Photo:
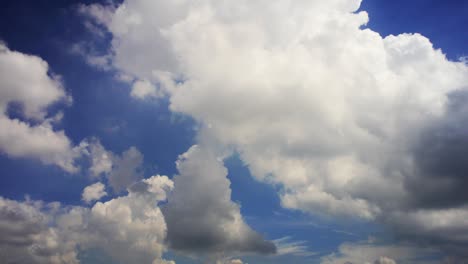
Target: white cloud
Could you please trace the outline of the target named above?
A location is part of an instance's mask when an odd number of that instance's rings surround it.
[[[157,207],[157,203],[166,197],[166,192],[170,192],[174,185],[168,177],[157,175],[143,181],[147,188],[137,188],[129,191],[128,195],[115,198],[104,203],[98,202],[92,208],[82,207],[62,207],[57,203],[46,204],[38,201],[29,201],[21,202],[0,198],[0,227],[2,235],[0,242],[0,255],[3,260],[24,263],[79,263],[77,250],[97,249],[101,250],[118,262],[127,263],[142,263],[175,264],[171,261],[164,261],[161,257],[165,249],[164,240],[166,236],[166,225],[161,210]]]
[[[101,70],[107,71],[112,69],[112,60],[111,62],[112,56],[109,54],[103,54],[105,55],[100,54],[93,48],[88,46],[84,43],[77,43],[71,46],[71,53],[78,55],[84,58],[85,62],[89,65]],[[88,27],[93,27],[88,30],[93,30],[96,32],[102,32],[98,30],[100,29],[90,26]],[[88,23],[85,25],[93,25]]]
[[[91,162],[90,170],[91,176],[96,177],[103,176],[107,177],[110,185],[114,191],[119,192],[125,189],[142,178],[143,154],[135,147],[131,147],[120,155],[115,154],[105,149],[98,139],[92,138],[92,139],[83,141],[81,145],[82,150],[89,158]]]
[[[89,147],[89,155],[91,159],[91,165],[89,169],[93,177],[97,177],[103,174],[109,174],[112,170],[114,155],[110,152],[106,150],[98,140],[93,140],[89,144],[88,142],[84,143]]]
[[[138,80],[140,81],[137,81],[133,84],[131,92],[131,96],[136,98],[138,99],[142,99],[152,97],[162,97],[162,95],[158,92],[157,88],[148,81],[146,80],[142,80],[144,81]]]
[[[36,158],[47,164],[54,164],[69,172],[75,172],[79,169],[74,165],[74,159],[79,156],[79,149],[73,149],[72,144],[63,131],[55,131],[52,126],[57,118],[47,118],[47,107],[56,102],[70,100],[66,95],[61,83],[59,77],[49,74],[49,68],[47,63],[39,57],[9,50],[4,44],[0,42],[0,77],[2,81],[0,85],[0,133],[0,151],[11,157],[27,157]],[[16,119],[12,119],[7,115],[8,107],[12,103],[20,103],[25,118],[34,120],[35,125]]]
[[[103,197],[107,195],[104,184],[98,182],[84,188],[82,195],[82,200],[88,203],[99,200]]]

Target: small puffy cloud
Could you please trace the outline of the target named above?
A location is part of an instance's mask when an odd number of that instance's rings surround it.
[[[98,54],[93,48],[88,46],[84,43],[75,43],[71,48],[71,53],[78,55],[84,58],[85,62],[89,65],[101,70],[106,71],[111,70],[112,65],[111,61],[112,57],[108,54]],[[98,28],[94,27],[89,27],[87,28],[93,30],[96,32],[100,32]],[[93,25],[91,24],[85,24],[88,25]]]
[[[142,178],[142,174],[141,167],[143,163],[143,155],[135,147],[131,147],[126,151],[124,151],[120,157],[115,157],[114,166],[112,170],[109,175],[109,183],[114,190],[118,191],[123,190],[135,182]]]
[[[69,172],[75,172],[79,169],[75,166],[74,161],[80,154],[78,149],[74,149],[71,142],[63,131],[55,131],[52,125],[56,118],[47,118],[47,107],[56,102],[70,100],[66,95],[59,78],[49,73],[48,63],[38,57],[10,50],[4,43],[0,43],[0,85],[0,140],[0,152],[12,157],[26,157],[39,159],[45,164],[54,164]],[[25,118],[35,120],[34,125],[24,121],[10,118],[7,113],[8,107],[12,102],[21,104],[23,114]]]
[[[81,147],[88,157],[90,159],[91,165],[89,169],[91,176],[96,177],[103,176],[107,177],[110,185],[114,191],[119,192],[124,190],[128,187],[142,178],[143,154],[135,147],[131,147],[120,155],[112,153],[111,151],[106,150],[99,140],[95,139],[90,139],[83,142]]]
[[[88,144],[89,150],[89,154],[91,161],[91,165],[89,169],[93,177],[97,177],[102,174],[109,174],[112,170],[114,155],[110,152],[106,150],[98,140],[93,140]]]
[[[104,184],[103,184],[99,182],[88,186],[84,188],[82,195],[82,200],[88,203],[99,200],[103,197],[107,195]]]
[[[259,234],[250,228],[244,221],[240,213],[239,205],[231,201],[231,191],[226,169],[213,152],[200,146],[193,146],[190,150],[180,156],[177,165],[179,174],[174,177],[174,190],[170,193],[167,204],[163,209],[168,229],[167,241],[171,249],[189,254],[196,254],[205,255],[209,258],[218,258],[223,255],[227,255],[235,253],[248,253],[271,254],[276,253],[276,247],[274,243],[267,241]]]
[[[375,263],[373,264],[397,264],[394,260],[386,257],[381,257],[373,262]]]
[[[141,99],[149,97],[162,97],[161,93],[158,90],[155,86],[148,81],[146,80],[139,80],[135,82],[134,81],[131,92],[131,96],[138,99]]]
[[[142,180],[130,186],[129,189],[130,192],[138,193],[142,193],[146,192],[150,193],[155,196],[156,200],[162,201],[166,200],[168,195],[173,188],[174,190],[174,184],[172,180],[167,177],[156,176],[152,176],[152,177]]]
[[[9,103],[14,102],[19,102],[23,103],[24,113],[25,117],[42,119],[47,115],[46,107],[55,102],[65,99],[65,92],[58,77],[49,75],[48,73],[49,69],[47,62],[36,56],[10,50],[4,43],[0,43],[0,64],[2,84],[0,90],[1,95],[0,104],[0,111],[5,112]]]

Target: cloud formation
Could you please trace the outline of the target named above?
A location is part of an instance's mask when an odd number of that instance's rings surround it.
[[[193,117],[201,126],[199,137],[205,137],[205,149],[235,149],[256,179],[282,186],[280,197],[284,207],[311,213],[381,221],[415,242],[421,236],[459,249],[467,246],[467,223],[457,218],[467,212],[464,192],[463,129],[457,126],[464,118],[464,90],[468,85],[468,68],[465,63],[449,61],[441,50],[434,49],[430,40],[418,33],[383,36],[365,27],[368,17],[366,12],[358,11],[361,0],[305,1],[277,1],[273,4],[265,1],[171,1],[127,0],[119,5],[105,6],[95,5],[82,7],[82,11],[94,17],[96,23],[107,28],[113,37],[111,45],[112,66],[135,82],[148,82],[168,96],[171,110]],[[154,96],[145,91],[136,97]],[[427,193],[439,193],[437,199]],[[459,254],[459,250],[451,249],[450,253]]]
[[[0,259],[21,263],[79,263],[78,256],[78,250],[99,249],[115,260],[121,263],[174,263],[167,262],[160,257],[165,249],[164,240],[166,236],[166,224],[157,203],[166,199],[166,195],[173,187],[172,181],[165,176],[154,176],[141,182],[146,188],[131,189],[127,195],[115,198],[104,203],[98,202],[92,208],[82,207],[64,207],[57,203],[46,204],[39,201],[27,201],[21,202],[0,198],[0,232],[3,236],[0,240]]]
[[[239,205],[231,201],[230,181],[226,178],[227,170],[215,153],[200,146],[194,146],[180,157],[176,164],[179,174],[174,177],[174,191],[169,195],[167,204],[163,209],[164,214],[168,228],[167,240],[170,247],[175,250],[194,255],[199,254],[210,258],[221,259],[235,253],[249,253],[272,254],[276,252],[276,248],[273,243],[265,240],[262,236],[251,229],[244,221],[240,213]]]
[[[144,159],[143,155],[134,145],[120,155],[115,154],[105,149],[97,138],[91,138],[93,139],[83,141],[80,147],[89,159],[91,163],[89,169],[92,177],[98,177],[103,176],[107,177],[109,184],[116,193],[118,193],[124,190],[135,182],[143,178],[143,171],[142,167]]]
[[[74,149],[72,143],[62,130],[57,131],[53,129],[53,124],[60,118],[60,114],[55,117],[48,116],[47,107],[55,103],[70,101],[63,88],[59,77],[49,73],[49,65],[39,57],[10,50],[4,43],[0,42],[0,85],[0,140],[0,152],[12,157],[26,157],[37,158],[45,164],[54,164],[69,172],[74,172],[78,170],[74,162],[75,158],[79,155],[79,150]],[[9,107],[14,103],[19,104],[24,119],[10,118],[8,113]]]
[[[82,195],[82,200],[88,203],[99,200],[103,197],[107,195],[107,194],[105,190],[105,185],[99,182],[88,186],[84,188]]]

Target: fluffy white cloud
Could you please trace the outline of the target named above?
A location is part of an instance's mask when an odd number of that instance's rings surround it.
[[[4,43],[0,43],[0,77],[1,81],[0,86],[0,151],[12,157],[29,157],[36,158],[47,164],[54,164],[69,172],[76,172],[77,168],[74,163],[74,159],[80,155],[78,149],[74,149],[72,144],[63,131],[55,131],[52,124],[57,118],[47,118],[47,107],[56,102],[70,99],[66,95],[60,81],[59,77],[49,74],[49,68],[47,63],[39,57],[9,50]],[[22,113],[26,119],[34,120],[35,125],[16,119],[11,119],[8,115],[8,108],[11,103],[17,103],[21,105]]]
[[[94,139],[90,143],[86,142],[86,146],[89,148],[88,154],[91,160],[91,165],[89,169],[93,177],[97,177],[103,174],[107,174],[112,171],[113,161],[114,158],[112,153],[106,150],[101,144],[98,140]]]
[[[140,99],[152,97],[162,97],[162,95],[158,92],[157,88],[148,81],[144,80],[145,81],[137,81],[133,84],[131,92],[131,96],[136,97],[134,98]]]
[[[161,255],[165,249],[164,242],[166,235],[166,226],[164,218],[156,203],[166,199],[166,195],[173,187],[172,181],[165,176],[154,176],[141,182],[138,188],[130,188],[128,195],[119,197],[103,203],[98,202],[92,208],[82,207],[62,207],[57,203],[46,204],[32,201],[19,202],[0,198],[0,230],[2,234],[0,241],[0,259],[11,262],[28,263],[79,263],[77,250],[97,249],[101,250],[114,259],[122,263],[157,263],[174,264],[174,262],[161,260]]]
[[[277,255],[286,255],[307,256],[312,256],[317,254],[316,252],[312,252],[308,249],[307,242],[308,241],[296,241],[294,240],[290,237],[282,237],[284,238],[277,239],[273,241],[275,244],[277,248]]]
[[[170,190],[172,182],[166,176],[165,180],[159,182],[162,186],[155,186],[146,190],[139,190],[138,192],[130,191],[128,196],[121,197],[102,203],[98,202],[90,210],[82,213],[84,217],[83,222],[77,224],[74,220],[69,221],[68,217],[75,217],[73,209],[60,223],[63,227],[70,229],[75,229],[80,235],[80,240],[83,241],[81,246],[85,246],[93,248],[99,248],[103,250],[110,256],[124,263],[150,263],[155,259],[160,257],[164,249],[164,241],[166,229],[164,218],[160,210],[156,205],[162,195],[157,187],[164,191]],[[86,222],[86,228],[80,232],[80,230]],[[150,183],[158,184],[157,180]]]
[[[468,68],[464,62],[450,62],[441,51],[434,49],[430,40],[419,34],[404,34],[384,37],[365,27],[368,17],[366,12],[357,12],[361,0],[307,1],[210,1],[170,1],[126,0],[121,5],[108,8],[97,6],[82,7],[112,33],[113,67],[138,80],[146,80],[164,91],[169,97],[171,110],[191,116],[201,124],[199,138],[204,138],[205,147],[214,149],[231,148],[237,151],[256,179],[284,186],[280,195],[283,206],[316,214],[325,214],[366,219],[385,219],[393,213],[412,209],[408,202],[414,200],[414,192],[408,188],[410,182],[422,183],[427,175],[419,168],[418,155],[414,150],[422,134],[437,120],[448,118],[447,107],[453,99],[449,96],[468,87]],[[446,203],[443,209],[456,210],[467,199],[456,204]],[[431,215],[435,222],[445,222],[446,213]],[[465,222],[451,221],[459,226],[465,236],[467,226]],[[405,223],[394,221],[396,227],[405,230]],[[432,232],[436,240],[441,238],[437,232]]]
[[[99,200],[103,197],[107,195],[107,193],[105,190],[105,185],[99,182],[88,186],[84,188],[82,195],[82,200],[86,202],[87,203],[89,203],[93,201]]]

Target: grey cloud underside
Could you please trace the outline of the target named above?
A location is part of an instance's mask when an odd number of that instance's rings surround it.
[[[442,208],[463,206],[468,204],[468,110],[468,91],[463,90],[451,93],[448,97],[447,111],[444,116],[437,120],[421,133],[421,137],[414,149],[415,160],[418,170],[416,176],[412,175],[407,178],[406,186],[411,196],[410,205],[422,208]]]
[[[412,147],[415,165],[415,173],[406,175],[404,185],[408,194],[399,206],[401,212],[393,215],[387,215],[383,221],[389,225],[400,239],[408,241],[415,241],[422,245],[439,247],[453,255],[453,263],[464,263],[468,257],[468,216],[467,212],[468,208],[468,139],[467,135],[468,127],[468,90],[454,91],[448,95],[447,109],[446,113],[423,129],[419,138]]]
[[[208,255],[242,253],[272,254],[276,252],[276,246],[271,242],[267,241],[260,235],[248,227],[244,222],[241,215],[239,206],[231,201],[230,197],[231,193],[229,180],[226,178],[227,170],[212,152],[195,145],[187,153],[181,156],[177,164],[179,175],[175,176],[174,181],[175,188],[168,198],[168,204],[162,209],[168,227],[167,240],[170,248],[190,254],[203,254]]]

